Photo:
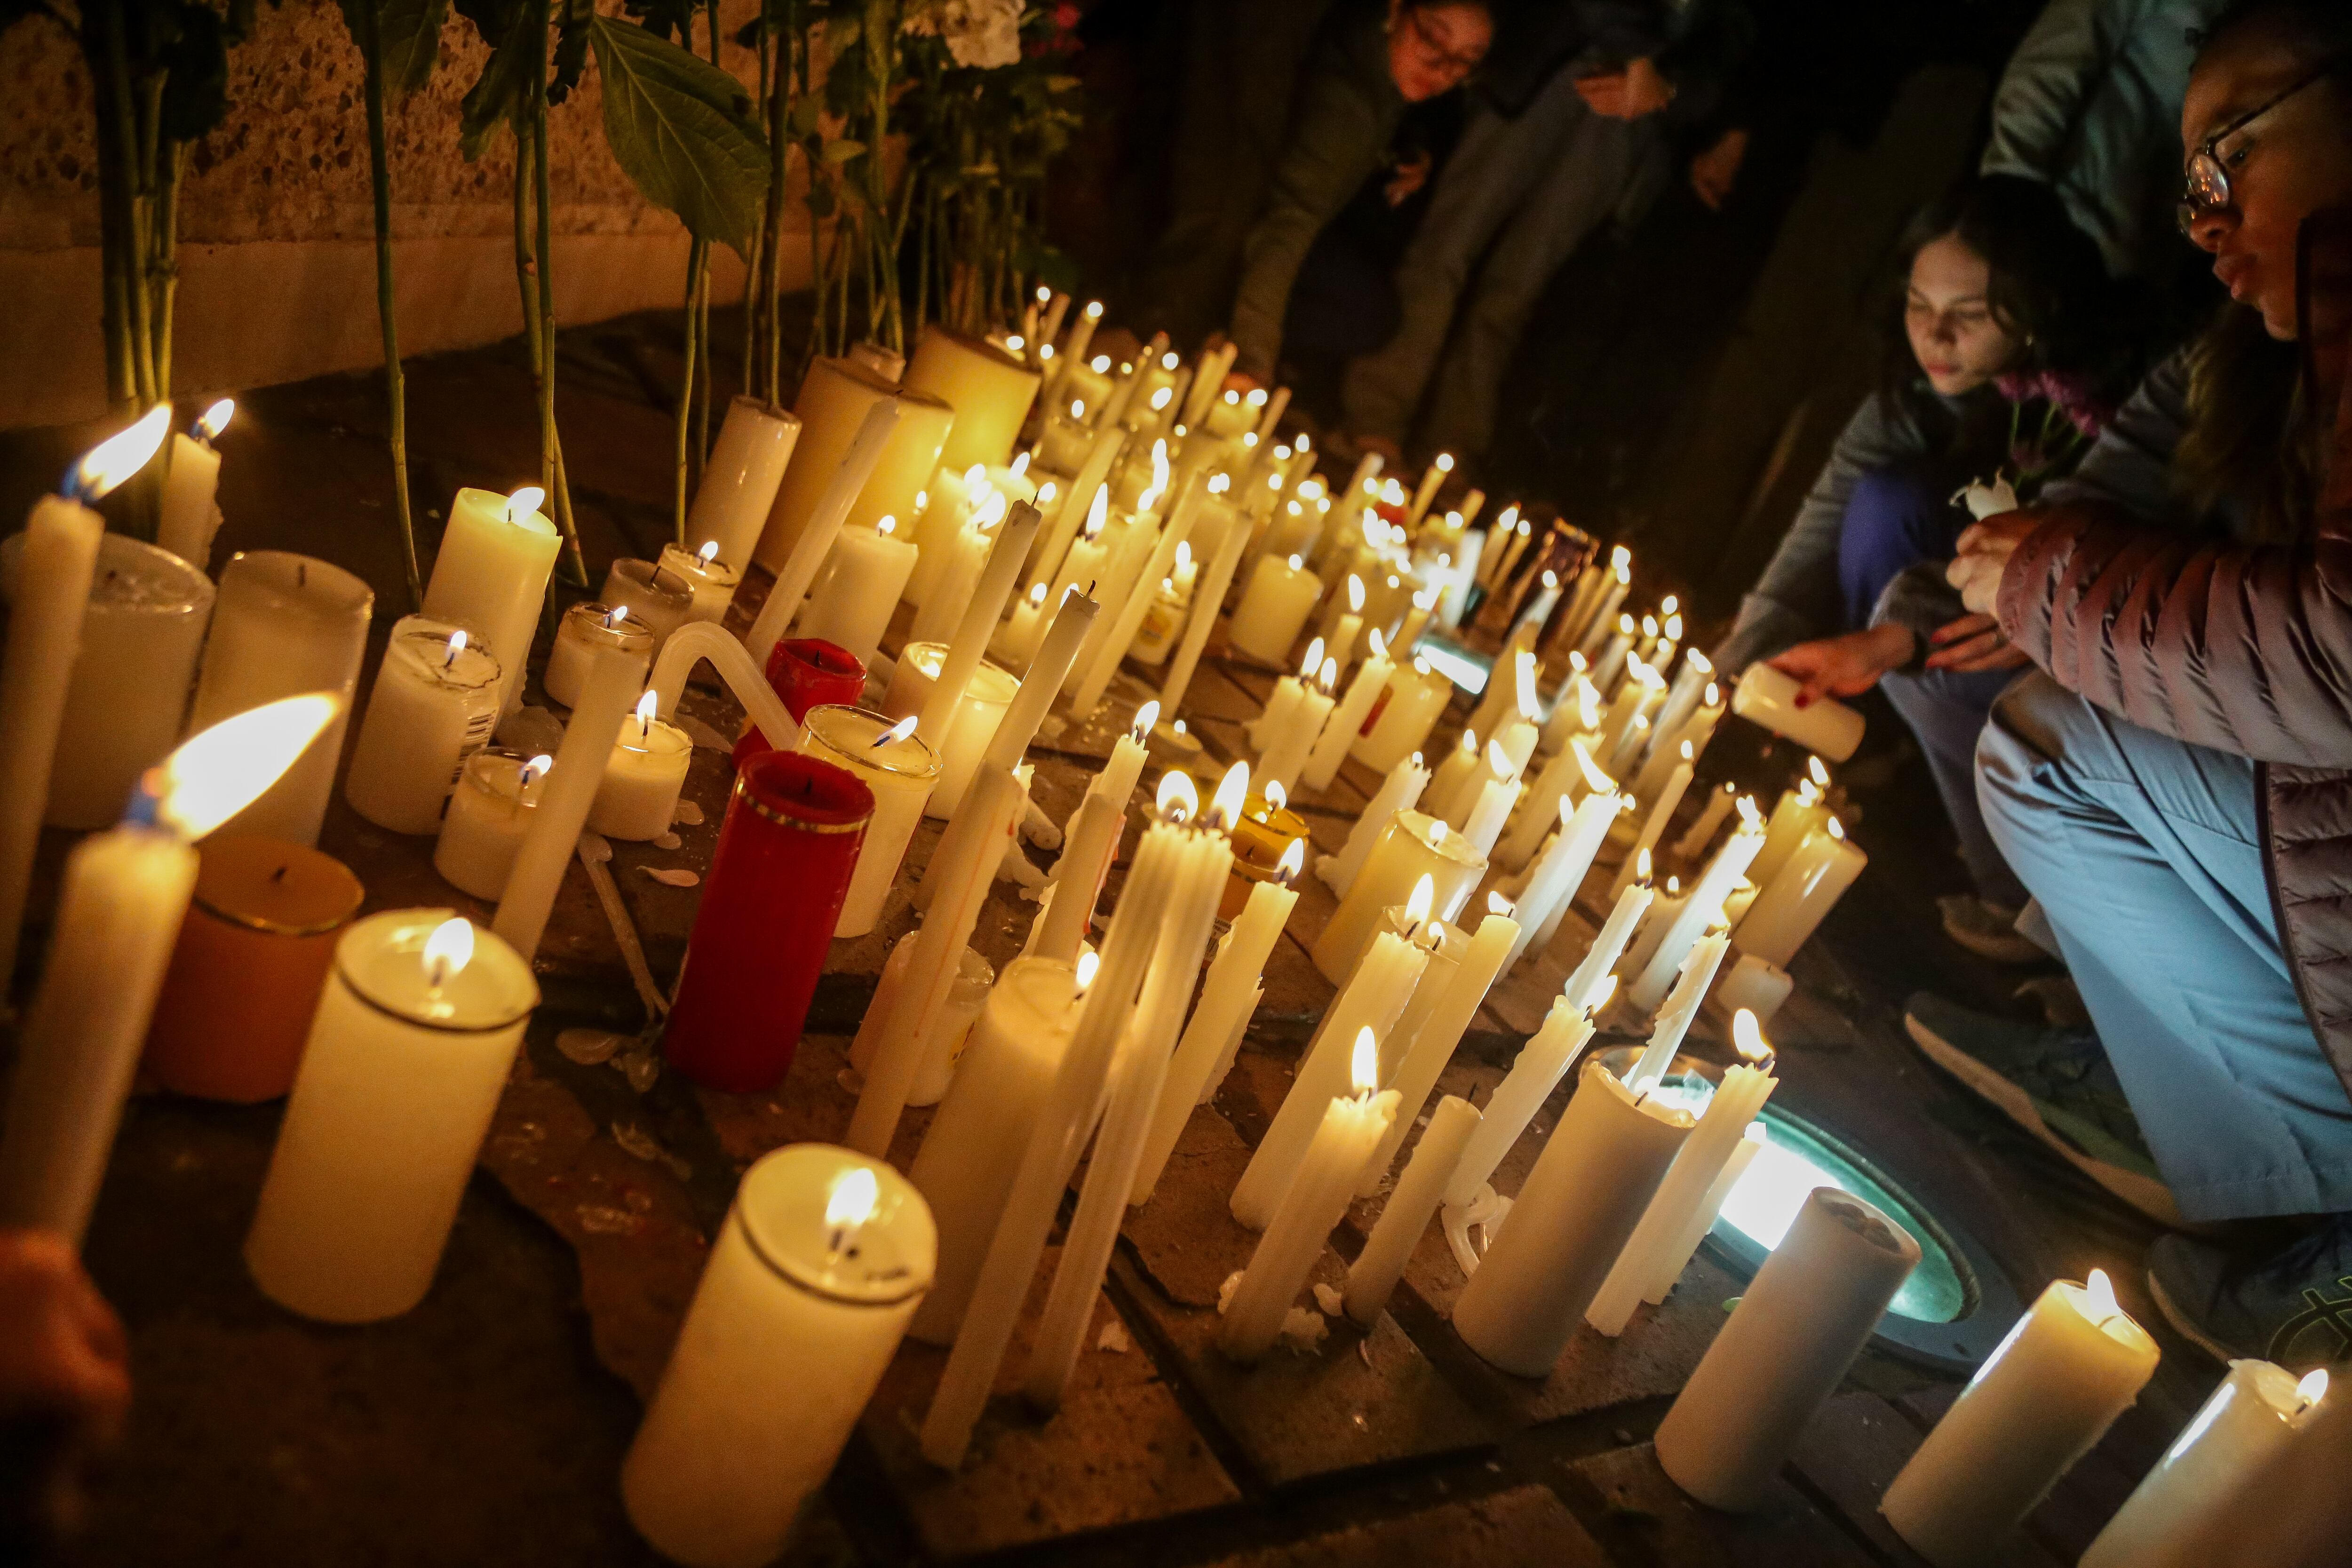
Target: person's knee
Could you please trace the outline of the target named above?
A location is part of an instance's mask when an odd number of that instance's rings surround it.
[[[1879,551],[1899,547],[1925,557],[1940,535],[1951,531],[1945,519],[1949,507],[1949,489],[1917,466],[1894,464],[1864,472],[1853,488],[1842,523],[1842,541],[1850,553],[1858,545]]]
[[[2019,679],[1995,700],[1978,739],[1975,756],[1979,802],[1990,828],[2006,850],[2039,815],[2053,808],[2066,763],[2113,748],[2100,714],[2092,705],[2037,669]]]

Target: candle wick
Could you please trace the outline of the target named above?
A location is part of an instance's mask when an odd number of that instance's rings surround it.
[[[298,587],[307,590],[307,561],[298,562]]]
[[[287,865],[281,864],[271,875],[270,879],[272,883],[281,882],[287,875],[289,868]]]

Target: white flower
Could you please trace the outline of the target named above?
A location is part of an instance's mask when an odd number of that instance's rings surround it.
[[[1979,480],[1967,486],[1953,499],[1965,504],[1976,521],[2018,510],[2019,503],[2013,485],[2006,477],[1998,476],[1989,483]]]
[[[902,28],[907,33],[942,37],[956,65],[967,68],[993,68],[1017,63],[1021,58],[1020,26],[1025,0],[929,0],[910,12]]]

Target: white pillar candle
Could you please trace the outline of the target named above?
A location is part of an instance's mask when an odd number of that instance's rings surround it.
[[[1563,988],[1563,995],[1572,1005],[1592,1007],[1601,987],[1609,977],[1655,896],[1647,876],[1639,876],[1619,892],[1609,914]]]
[[[1432,731],[1452,700],[1454,688],[1449,679],[1435,670],[1425,658],[1417,658],[1392,672],[1386,701],[1380,707],[1370,731],[1351,743],[1350,754],[1368,766],[1385,773],[1405,757],[1423,750]]]
[[[971,779],[1023,684],[1020,679],[984,661],[973,667],[944,733],[936,742],[941,767],[940,780],[925,805],[925,816],[945,819],[961,805]],[[944,644],[916,642],[902,649],[881,702],[881,711],[895,721],[921,714],[949,652]]]
[[[403,910],[363,918],[343,934],[307,1042],[244,1251],[248,1267],[265,1295],[302,1315],[334,1322],[370,1322],[405,1312],[426,1293],[539,993],[528,961],[503,941],[445,910]]]
[[[1246,1365],[1256,1362],[1273,1344],[1334,1228],[1344,1216],[1363,1168],[1396,1118],[1396,1091],[1375,1092],[1372,1082],[1379,1050],[1372,1029],[1358,1029],[1353,1045],[1353,1091],[1328,1098],[1293,1180],[1268,1218],[1248,1265],[1224,1307],[1216,1343],[1225,1357]]]
[[[889,1167],[825,1144],[798,1143],[768,1153],[745,1173],[698,1283],[657,1388],[621,1468],[621,1495],[632,1523],[665,1556],[693,1568],[758,1568],[782,1552],[805,1502],[824,1482],[886,1371],[931,1279],[936,1247],[932,1217],[922,1197]]]
[[[1328,721],[1336,705],[1332,689],[1337,677],[1336,662],[1327,657],[1315,684],[1305,689],[1297,705],[1278,728],[1271,726],[1257,771],[1262,784],[1278,785],[1286,792],[1294,788],[1311,753],[1314,742]]]
[[[1300,1061],[1295,1080],[1232,1194],[1230,1207],[1236,1220],[1251,1229],[1265,1230],[1300,1173],[1328,1103],[1349,1089],[1359,1032],[1369,1028],[1376,1039],[1386,1036],[1406,1006],[1429,959],[1424,947],[1391,931],[1381,931],[1326,1014]],[[1364,1163],[1378,1148],[1377,1137],[1364,1145],[1348,1185],[1351,1194]]]
[[[341,700],[336,717],[305,754],[273,785],[225,828],[232,834],[272,837],[308,846],[316,843],[341,756],[346,717],[364,652],[373,595],[362,580],[324,561],[266,550],[236,553],[224,569],[189,721],[192,731],[279,699],[313,691],[332,691]]]
[[[742,576],[740,568],[719,554],[714,542],[701,546],[707,553],[697,553],[677,544],[665,544],[657,561],[662,580],[685,582],[691,596],[685,619],[688,621],[722,622]]]
[[[704,464],[701,480],[688,518],[685,549],[691,555],[714,543],[716,558],[739,565],[752,559],[802,429],[801,419],[790,412],[755,397],[740,395],[731,399],[716,444]]]
[[[36,504],[16,557],[5,653],[0,653],[0,978],[13,974],[46,800],[90,594],[104,523],[97,512],[63,497],[47,496]]]
[[[2299,1383],[2294,1374],[2266,1361],[2235,1360],[2220,1384],[2080,1558],[2080,1568],[2196,1568],[2207,1561],[2200,1539],[2209,1526],[2223,1521],[2231,1503],[2259,1495],[2257,1477],[2312,1418],[2330,1380],[2325,1369],[2315,1371]]]
[[[1759,1025],[1767,1025],[1793,991],[1793,981],[1787,972],[1752,956],[1740,955],[1717,983],[1712,1000],[1722,1010],[1747,1009],[1755,1015]]]
[[[1628,678],[1619,689],[1604,718],[1601,742],[1595,755],[1603,764],[1624,750],[1637,719],[1645,715],[1651,704],[1663,699],[1665,684],[1652,668],[1637,659],[1628,659]]]
[[[1864,725],[1860,712],[1832,699],[1820,698],[1801,708],[1797,703],[1802,683],[1780,669],[1760,661],[1749,666],[1735,685],[1730,710],[1832,762],[1843,763],[1852,756],[1862,737]]]
[[[844,429],[840,441],[803,439],[797,462],[789,469],[758,559],[773,569],[776,577],[743,643],[755,666],[761,666],[795,616],[841,531],[883,471],[884,461],[906,435],[920,435],[920,412],[908,399],[893,395],[875,398],[851,431]],[[790,502],[796,510],[789,543],[779,549],[779,523]],[[821,460],[824,467],[810,479],[811,494],[803,497],[798,480],[803,466]],[[874,515],[909,516],[913,485],[902,503],[879,508]],[[802,406],[805,437],[814,437],[817,429],[807,407]],[[809,382],[817,380],[818,367],[834,362],[820,361],[811,370]]]
[[[1470,1203],[1487,1182],[1593,1036],[1592,1012],[1561,997],[1554,1000],[1539,1030],[1522,1047],[1510,1069],[1490,1095],[1479,1125],[1472,1135],[1448,1184],[1445,1203],[1455,1207]]]
[[[606,761],[644,685],[646,668],[642,655],[605,647],[597,653],[511,867],[496,912],[495,930],[529,962],[536,952],[557,894],[601,783]]]
[[[1749,869],[1749,877],[1759,888],[1769,884],[1809,837],[1826,824],[1831,814],[1824,797],[1823,785],[1809,776],[1781,795],[1766,824],[1766,838]]]
[[[1622,863],[1611,889],[1612,897],[1621,894],[1633,880],[1638,866],[1651,856],[1692,780],[1694,770],[1691,753],[1686,744],[1643,819],[1633,847]]]
[[[1358,738],[1373,706],[1386,689],[1393,667],[1380,639],[1380,632],[1372,632],[1371,653],[1356,672],[1344,698],[1334,707],[1318,734],[1299,777],[1305,787],[1321,790],[1331,783],[1344,756]]]
[[[844,527],[802,610],[795,635],[829,641],[849,651],[862,664],[871,665],[917,561],[917,546],[897,535],[897,519],[886,516],[872,529]]]
[[[1668,931],[1675,925],[1688,901],[1683,892],[1679,877],[1668,876],[1664,888],[1635,926],[1624,956],[1623,972],[1630,981],[1644,973]]]
[[[2000,1561],[2011,1533],[2065,1472],[2101,1438],[2117,1415],[2133,1403],[2156,1369],[2159,1352],[2154,1341],[2117,1306],[2105,1273],[2094,1268],[2087,1284],[2053,1280],[1984,1363],[1885,1491],[1880,1510],[1898,1535],[1935,1568],[1967,1568]]]
[[[457,491],[425,589],[421,613],[449,623],[480,628],[502,669],[501,712],[516,707],[561,541],[556,526],[539,510],[545,494],[536,487],[525,487],[508,496],[468,487]]]
[[[902,383],[907,390],[941,398],[956,411],[941,458],[957,469],[974,462],[1002,465],[1009,462],[1015,441],[1043,380],[1015,355],[985,340],[950,331],[934,322],[927,324],[907,367]]]
[[[1335,985],[1345,982],[1378,932],[1385,910],[1406,902],[1422,876],[1432,878],[1435,898],[1432,912],[1445,920],[1462,908],[1487,868],[1485,860],[1460,834],[1417,810],[1397,811],[1381,828],[1356,877],[1309,952],[1318,971]]]
[[[1845,838],[1842,825],[1831,817],[1822,830],[1811,834],[1755,900],[1734,929],[1733,941],[1741,952],[1783,969],[1868,863],[1863,851]]]
[[[864,935],[878,922],[888,893],[897,881],[904,853],[941,773],[938,753],[903,721],[894,721],[885,714],[846,706],[819,705],[803,713],[801,737],[793,749],[847,770],[874,793],[875,804],[835,932],[836,938]]]
[[[1580,656],[1571,655],[1572,667],[1540,731],[1538,752],[1548,755],[1559,754],[1576,737],[1584,736],[1588,754],[1597,746],[1605,712],[1598,695],[1580,663]]]
[[[695,600],[690,584],[664,571],[656,563],[634,559],[617,559],[610,565],[598,598],[602,603],[627,608],[629,619],[646,626],[653,633],[656,647],[688,619]]]
[[[1726,818],[1731,814],[1739,794],[1738,783],[1727,782],[1711,795],[1697,818],[1672,847],[1672,853],[1679,859],[1689,862],[1703,854]]]
[[[434,868],[447,883],[474,897],[494,904],[499,900],[541,794],[552,757],[542,755],[527,760],[511,752],[484,750],[467,759],[441,823],[434,854]]]
[[[1306,569],[1297,555],[1280,560],[1270,556],[1259,560],[1228,625],[1228,643],[1235,650],[1270,664],[1284,665],[1322,592],[1322,581]]]
[[[908,1174],[930,1205],[939,1231],[939,1258],[935,1280],[909,1331],[916,1339],[940,1346],[953,1342],[1030,1135],[1076,1027],[1084,988],[1071,964],[1028,956],[1009,963],[987,998],[961,1063]],[[1082,961],[1091,979],[1092,959]]]
[[[1594,791],[1563,816],[1559,832],[1531,870],[1519,900],[1523,930],[1507,963],[1514,965],[1531,946],[1549,948],[1612,825],[1625,805],[1626,797],[1610,791]]]
[[[1487,913],[1414,1030],[1386,1053],[1398,1063],[1384,1082],[1400,1096],[1399,1113],[1364,1172],[1357,1192],[1367,1198],[1377,1193],[1409,1129],[1413,1125],[1517,943],[1521,927],[1508,913],[1498,910]],[[1425,974],[1419,989],[1428,991],[1431,982]],[[1422,1011],[1417,993],[1414,1010]]]
[[[222,458],[213,445],[234,414],[234,400],[222,399],[213,404],[186,433],[174,433],[169,439],[169,455],[158,519],[156,544],[200,571],[206,570],[220,517],[215,499]]]
[[[576,705],[598,651],[610,647],[641,658],[651,659],[655,647],[654,633],[645,622],[632,618],[627,607],[590,601],[572,605],[561,619],[541,680],[548,700],[567,708]]]
[[[1097,435],[1085,417],[1086,402],[1082,399],[1061,399],[1047,415],[1040,429],[1037,448],[1039,468],[1059,475],[1075,478],[1092,447]]]
[[[1343,1295],[1343,1309],[1350,1320],[1368,1330],[1377,1322],[1421,1237],[1436,1213],[1470,1139],[1481,1120],[1479,1112],[1465,1099],[1448,1095],[1438,1101],[1402,1173],[1348,1274]],[[1401,1109],[1391,1126],[1391,1138],[1416,1118]]]
[[[640,700],[634,717],[625,721],[607,759],[586,822],[587,828],[609,839],[641,842],[652,840],[669,831],[691,760],[692,742],[684,731],[655,719],[656,695],[649,690]]]
[[[1696,1209],[1689,1216],[1683,1234],[1660,1260],[1658,1269],[1643,1293],[1643,1300],[1653,1306],[1663,1302],[1679,1281],[1706,1236],[1711,1231],[1732,1192],[1769,1142],[1769,1130],[1763,1121],[1751,1122]]]
[[[1521,1377],[1542,1378],[1549,1373],[1693,1126],[1689,1114],[1643,1099],[1596,1063],[1591,1063],[1454,1311],[1454,1327],[1465,1343],[1486,1362]]]
[[[1107,873],[1115,858],[1127,818],[1127,801],[1134,784],[1130,777],[1123,787],[1109,781],[1113,767],[1108,766],[1091,786],[1066,826],[1063,850],[1051,876],[1052,900],[1034,924],[1031,949],[1039,955],[1074,963],[1083,943]],[[1126,765],[1115,752],[1111,764],[1124,772]]]
[[[1628,987],[1628,1000],[1637,1011],[1646,1014],[1657,1009],[1706,929],[1722,920],[1725,900],[1749,867],[1764,839],[1760,825],[1744,821],[1741,828],[1727,839],[1680,903],[1669,916],[1663,907],[1652,918],[1662,921],[1656,943],[1648,945],[1649,955]]]
[[[890,404],[896,423],[871,467],[853,490],[846,522],[869,529],[885,514],[911,519],[917,497],[937,465],[954,412],[940,399],[900,389],[887,370],[847,358],[818,358],[812,363],[795,399],[794,411],[803,426],[751,559],[772,572],[781,572],[832,489],[841,466],[875,406]]]
[[[1657,1430],[1654,1453],[1663,1469],[1681,1489],[1710,1508],[1732,1511],[1754,1510],[1770,1496],[1803,1429],[1834,1393],[1921,1255],[1917,1241],[1874,1206],[1832,1187],[1821,1187],[1810,1194],[1784,1238],[1764,1262]]]
[[[375,679],[345,781],[345,797],[360,816],[379,827],[403,834],[427,835],[438,832],[444,809],[466,760],[488,742],[499,721],[501,668],[498,659],[468,642],[466,631],[426,616],[412,616],[396,622]]]
[[[1417,751],[1393,763],[1387,771],[1381,787],[1353,826],[1339,854],[1317,859],[1316,873],[1336,895],[1346,896],[1379,836],[1396,813],[1415,807],[1431,777]]]

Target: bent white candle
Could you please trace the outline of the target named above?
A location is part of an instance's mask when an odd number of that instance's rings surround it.
[[[713,544],[717,559],[740,564],[752,559],[802,427],[798,416],[758,398],[740,395],[731,399],[716,444],[703,466],[702,478],[688,518],[685,546],[691,554]]]
[[[1833,699],[1821,698],[1801,708],[1796,704],[1803,684],[1783,671],[1760,661],[1749,666],[1734,686],[1730,711],[1833,762],[1843,763],[1852,757],[1862,737],[1865,724],[1860,713]]]
[[[1611,790],[1591,793],[1570,813],[1562,802],[1564,815],[1559,832],[1530,870],[1520,899],[1523,930],[1507,963],[1515,965],[1531,946],[1549,949],[1617,816],[1626,805],[1626,797]],[[1647,858],[1636,857],[1637,869]]]
[[[522,487],[508,496],[471,488],[458,489],[427,581],[421,613],[451,624],[478,628],[501,665],[501,712],[510,711],[519,704],[524,674],[561,541],[556,526],[539,510],[545,493],[537,487]]]
[[[1637,860],[1635,879],[1620,892],[1608,916],[1563,988],[1563,994],[1573,1005],[1591,1006],[1602,984],[1608,979],[1655,896],[1649,879],[1649,868]]]
[[[496,912],[495,928],[500,938],[521,954],[527,966],[534,956],[575,846],[599,789],[608,758],[643,687],[646,669],[643,657],[619,648],[599,649],[512,864]]]
[[[690,763],[692,742],[684,731],[656,720],[656,695],[649,690],[641,696],[633,718],[625,721],[607,759],[586,822],[587,828],[611,840],[650,841],[669,831]]]
[[[1685,898],[1669,912],[1664,901],[1654,918],[1662,922],[1656,942],[1650,943],[1645,931],[1643,940],[1649,954],[1628,987],[1628,1001],[1641,1013],[1657,1010],[1704,932],[1723,919],[1725,901],[1748,870],[1764,839],[1761,825],[1751,818],[1749,806],[1742,811],[1743,826],[1725,841]]]
[[[1504,1079],[1496,1087],[1450,1180],[1444,1200],[1448,1205],[1462,1206],[1474,1201],[1593,1035],[1592,1018],[1609,994],[1603,990],[1601,1004],[1580,1008],[1565,997],[1555,998],[1538,1032],[1523,1046]]]
[[[2053,1280],[1984,1363],[1888,1488],[1880,1510],[1904,1541],[1937,1568],[1969,1568],[1999,1562],[2012,1531],[2136,1398],[2155,1371],[2159,1352],[2154,1341],[2119,1308],[2105,1272],[2094,1268],[2086,1284]]]
[[[1710,928],[1687,954],[1676,978],[1675,988],[1661,1006],[1654,1023],[1652,1034],[1628,1080],[1637,1086],[1666,1076],[1728,947],[1727,931],[1719,926]]]
[[[698,1286],[656,1391],[621,1468],[621,1493],[632,1523],[663,1554],[691,1568],[759,1568],[782,1552],[804,1503],[824,1482],[893,1356],[932,1277],[936,1246],[932,1217],[921,1195],[887,1166],[830,1145],[802,1142],[770,1152],[746,1172]]]
[[[1707,1506],[1729,1511],[1748,1511],[1766,1502],[1804,1427],[1832,1396],[1921,1255],[1917,1241],[1876,1208],[1831,1186],[1811,1192],[1782,1240],[1765,1261],[1656,1431],[1657,1461],[1677,1486]]]
[[[1439,1208],[1446,1188],[1480,1120],[1479,1112],[1465,1099],[1448,1095],[1438,1101],[1402,1174],[1348,1273],[1342,1308],[1352,1321],[1368,1329],[1376,1323],[1420,1238]],[[1401,1109],[1391,1128],[1409,1127],[1415,1117]]]
[[[224,398],[213,403],[186,432],[173,434],[157,526],[156,544],[200,571],[206,569],[219,520],[216,496],[221,458],[213,444],[227,426],[235,411],[234,400]]]
[[[427,1290],[539,993],[528,960],[501,940],[446,910],[403,910],[361,919],[343,936],[310,1033],[245,1249],[247,1266],[262,1291],[294,1311],[328,1321],[357,1323],[395,1316],[416,1305]]]
[[[498,723],[502,669],[495,658],[469,643],[466,630],[415,615],[395,623],[362,720],[344,787],[346,798],[362,817],[389,831],[415,835],[436,834],[466,760],[488,743]]]
[[[433,860],[436,873],[462,891],[494,904],[499,900],[541,796],[552,757],[545,754],[527,759],[512,752],[484,750],[467,759],[441,824]]]

